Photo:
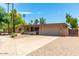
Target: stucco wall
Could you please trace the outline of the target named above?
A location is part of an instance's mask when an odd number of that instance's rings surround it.
[[[44,35],[61,35],[59,36],[64,35],[68,35],[68,28],[63,25],[41,25],[39,29],[39,34]]]

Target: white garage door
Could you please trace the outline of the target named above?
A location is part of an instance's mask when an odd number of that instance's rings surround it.
[[[42,28],[44,29],[40,31],[40,34],[49,35],[62,35],[63,32],[61,28],[50,28],[44,27],[46,28]]]

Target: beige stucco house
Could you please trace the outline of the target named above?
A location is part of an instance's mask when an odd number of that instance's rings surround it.
[[[30,25],[24,26],[24,30],[27,32],[36,32],[37,35],[53,35],[62,36],[66,36],[70,33],[68,33],[68,28],[67,24],[63,23],[55,23],[53,24],[47,24],[35,25]]]

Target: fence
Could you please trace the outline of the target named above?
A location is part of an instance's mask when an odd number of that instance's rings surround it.
[[[69,29],[69,36],[78,36],[79,32],[78,34],[78,29]]]

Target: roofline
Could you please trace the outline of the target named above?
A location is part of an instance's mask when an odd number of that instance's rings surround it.
[[[47,24],[38,24],[34,25],[36,24],[32,25],[25,25],[28,26],[36,26],[47,25],[57,25],[55,24],[59,25],[57,24],[62,24],[66,26],[67,27],[69,26],[65,23],[49,23]]]

